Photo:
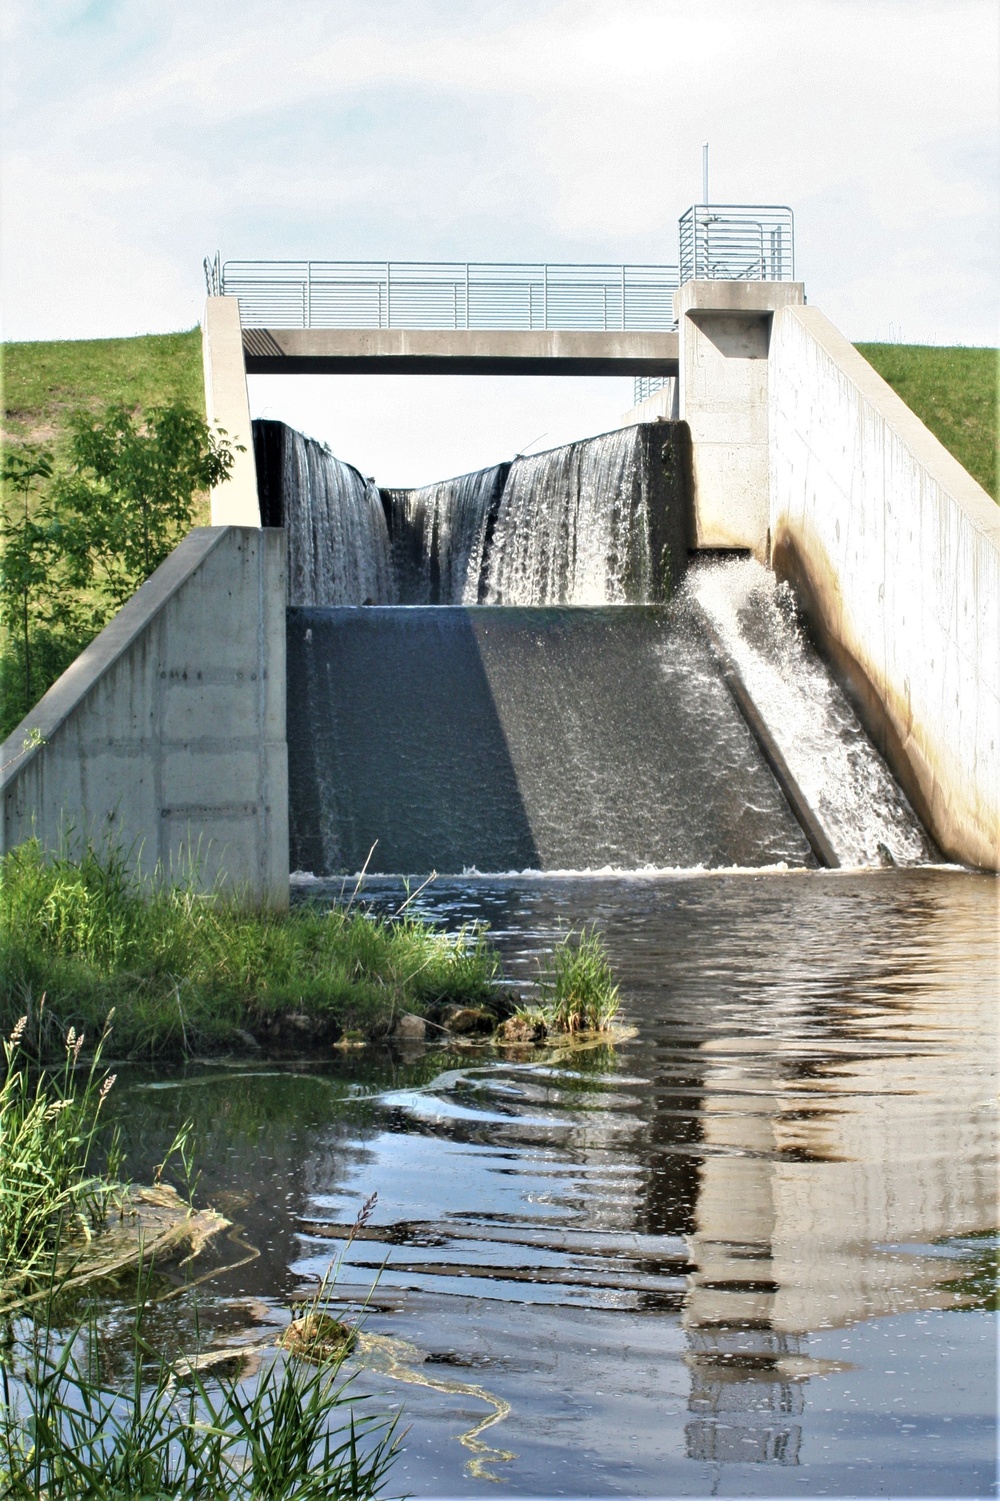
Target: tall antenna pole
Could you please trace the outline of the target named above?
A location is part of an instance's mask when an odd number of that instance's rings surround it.
[[[703,202],[706,206],[709,202],[709,143],[704,141],[702,150],[703,156]]]

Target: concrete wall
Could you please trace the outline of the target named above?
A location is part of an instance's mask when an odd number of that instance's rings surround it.
[[[664,385],[620,417],[618,426],[624,427],[657,421],[666,421],[677,420],[679,407],[679,395],[677,377],[666,378]]]
[[[257,528],[215,527],[194,529],[55,684],[0,749],[3,847],[8,848],[35,834],[48,848],[58,848],[67,834],[134,847],[144,869],[182,870],[192,853],[201,858],[201,882],[209,886],[222,871],[229,888],[244,888],[251,900],[285,907],[288,901],[288,815],[285,701],[285,533]],[[45,743],[22,754],[24,738],[37,729]]]
[[[761,559],[766,553],[769,472],[768,401],[769,344],[773,311],[791,303],[802,303],[805,294],[800,283],[781,282],[689,281],[674,295],[679,327],[679,416],[690,426],[692,446],[695,545],[700,548],[750,548]]]
[[[792,580],[828,653],[851,689],[870,731],[946,856],[996,870],[1000,862],[1000,509],[818,309],[791,305],[775,314],[770,347],[770,538],[774,569]]]
[[[260,527],[260,521],[252,436],[238,298],[231,297],[211,297],[207,300],[202,326],[202,341],[207,421],[225,430],[234,444],[242,445],[244,451],[236,454],[233,468],[227,481],[211,492],[211,519],[214,526],[230,525]]]

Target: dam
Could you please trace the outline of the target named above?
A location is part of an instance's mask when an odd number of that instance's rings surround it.
[[[193,1123],[205,1168],[198,1193],[230,1215],[241,1256],[172,1289],[169,1323],[229,1359],[279,1336],[303,1292],[362,1320],[369,1357],[350,1372],[378,1412],[406,1406],[399,1489],[430,1497],[478,1495],[500,1480],[522,1495],[986,1494],[996,1473],[996,878],[1000,860],[1000,533],[996,508],[792,282],[788,242],[755,210],[756,257],[727,263],[697,214],[675,278],[623,268],[346,267],[216,268],[204,323],[208,414],[243,444],[233,480],[212,495],[213,526],[193,530],[3,746],[3,839],[58,845],[68,829],[120,841],[169,876],[194,851],[205,887],[227,881],[239,900],[432,923],[443,943],[486,923],[507,983],[528,996],[569,928],[601,933],[624,1001],[613,1031],[528,1049],[461,1032],[450,1007],[362,1047],[294,1040],[293,1050],[123,1065],[122,1136],[139,1182],[158,1176],[182,1121]],[[606,432],[415,488],[387,487],[291,426],[250,419],[246,377],[256,369],[484,369],[530,373],[563,362],[632,374],[636,401]],[[111,1342],[133,1315],[110,1293]]]
[[[288,661],[290,868],[322,876],[362,869],[392,873],[816,865],[809,834],[822,823],[821,864],[919,863],[933,858],[931,843],[797,622],[791,595],[750,559],[687,562],[686,436],[680,423],[645,423],[415,491],[383,490],[318,445],[276,422],[255,424],[255,453],[268,515],[288,537]],[[812,821],[801,828],[754,734],[764,726],[769,740],[786,735],[781,778],[807,788]],[[748,725],[723,666],[753,681],[759,708]]]
[[[207,414],[243,446],[229,482],[212,495],[212,527],[193,531],[9,738],[3,752],[4,844],[35,835],[55,847],[68,823],[98,840],[109,832],[167,870],[197,844],[209,851],[203,873],[283,907],[290,873],[476,871],[912,865],[943,859],[994,870],[1000,866],[1000,525],[996,506],[804,295],[794,267],[788,211],[700,206],[682,218],[677,268],[421,267],[226,263],[211,268],[204,329]],[[636,378],[636,405],[603,435],[415,490],[385,489],[300,433],[249,418],[246,374],[263,370],[624,372]]]

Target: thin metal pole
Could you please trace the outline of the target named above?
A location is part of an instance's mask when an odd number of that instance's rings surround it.
[[[391,263],[387,261],[386,266],[386,328],[391,327]]]
[[[709,144],[706,140],[703,144],[703,204],[707,206],[709,202]]]
[[[470,274],[469,263],[465,263],[465,329],[471,328],[470,315]]]
[[[548,320],[548,263],[543,263],[543,327],[547,330],[549,325]]]
[[[621,312],[622,320],[621,325],[623,332],[626,326],[625,315],[626,274],[626,269],[623,263],[621,270]]]

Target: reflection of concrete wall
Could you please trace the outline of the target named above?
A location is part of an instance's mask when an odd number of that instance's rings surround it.
[[[703,1122],[704,1155],[691,1256],[696,1264],[684,1317],[689,1326],[761,1321],[777,1332],[794,1333],[922,1306],[940,1306],[941,1260],[878,1248],[896,1243],[924,1245],[940,1237],[992,1229],[998,1221],[995,1078],[988,1073],[996,1051],[995,997],[972,979],[962,1003],[963,985],[956,972],[953,993],[900,1002],[898,1018],[886,1019],[870,1039],[871,1006],[859,1006],[838,1028],[844,1061],[835,1060],[838,1039],[825,1036],[819,1046],[835,1058],[803,1072],[801,1039],[768,1042],[774,1067],[764,1072],[760,1038],[707,1041],[702,1050],[708,1064]],[[986,961],[978,967],[980,976],[996,970]],[[954,958],[959,970],[962,944],[956,943]]]
[[[194,529],[55,684],[0,750],[4,848],[36,835],[47,848],[58,848],[66,833],[99,841],[108,838],[140,855],[143,868],[177,868],[201,853],[203,883],[210,884],[221,869],[230,886],[245,888],[252,899],[288,905],[287,762],[285,719],[285,570],[283,532],[227,527]],[[45,743],[21,755],[25,735],[39,729]]]
[[[788,307],[775,315],[770,362],[771,538],[775,568],[794,581],[824,642],[851,683],[870,730],[945,853],[960,860],[1000,869],[1000,509],[816,308]]]

